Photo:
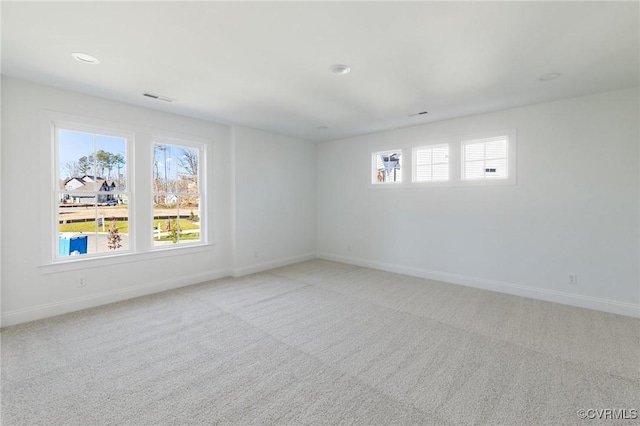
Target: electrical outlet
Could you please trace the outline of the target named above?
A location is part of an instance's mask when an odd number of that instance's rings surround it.
[[[86,278],[84,276],[80,276],[82,277],[79,277],[77,283],[79,288],[80,287],[85,287],[86,285]]]
[[[254,251],[254,258],[256,258],[257,260],[258,256],[258,251]]]
[[[578,283],[578,278],[577,274],[569,274],[568,277],[568,284],[573,285],[577,285]]]
[[[348,251],[351,252],[352,248],[350,244],[347,248]]]

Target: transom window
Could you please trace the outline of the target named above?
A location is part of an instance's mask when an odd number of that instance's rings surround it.
[[[449,144],[442,144],[440,145],[434,145],[415,148],[413,151],[414,163],[414,182],[447,181],[449,178]]]
[[[468,180],[497,179],[504,179],[508,177],[508,136],[497,137],[462,142],[462,155],[463,171],[462,180]]]
[[[402,182],[402,150],[391,150],[389,151],[377,152],[372,154],[372,184],[398,183]]]
[[[477,133],[461,137],[444,137],[430,140],[426,138],[418,142],[411,142],[395,145],[395,149],[391,150],[373,152],[369,188],[434,188],[462,186],[492,186],[515,185],[516,181],[516,143],[517,129]]]

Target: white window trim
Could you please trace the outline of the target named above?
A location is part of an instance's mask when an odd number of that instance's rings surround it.
[[[56,111],[41,110],[39,119],[38,142],[40,146],[40,201],[43,208],[40,217],[39,225],[41,237],[40,250],[40,272],[44,274],[62,272],[123,263],[213,250],[215,245],[212,218],[206,215],[205,230],[201,231],[202,240],[194,244],[182,244],[152,251],[151,242],[152,191],[149,182],[142,182],[136,178],[136,170],[152,170],[152,155],[145,155],[146,145],[153,146],[152,141],[159,140],[170,140],[182,143],[186,141],[203,145],[203,171],[212,161],[212,141],[206,138],[134,125],[103,120]],[[55,144],[55,123],[71,130],[80,129],[94,133],[96,129],[105,129],[111,134],[132,134],[133,138],[127,147],[130,154],[128,161],[132,165],[128,170],[128,190],[136,195],[129,200],[129,220],[133,226],[134,238],[129,240],[129,249],[108,255],[84,256],[75,256],[62,259],[57,257],[57,232],[53,225],[58,215],[57,208],[48,208],[48,206],[56,206],[55,187],[58,171],[53,167],[57,162],[57,148]],[[211,178],[204,171],[201,194],[205,194],[205,201],[201,203],[201,214],[211,211],[214,196],[205,192]]]
[[[405,157],[407,151],[406,147],[394,146],[390,148],[380,148],[370,153],[371,162],[369,168],[369,188],[397,188],[406,186],[406,180],[407,176],[411,176],[410,167],[408,171],[408,163]],[[393,152],[400,152],[401,156],[400,181],[398,182],[377,182],[375,173],[374,172],[377,168],[377,155],[385,153],[391,153]]]
[[[459,155],[459,161],[458,186],[490,186],[513,185],[517,185],[517,133],[516,129],[478,133],[467,135],[461,139],[458,145]],[[464,144],[501,138],[507,136],[507,177],[496,177],[477,179],[463,179],[464,175]]]
[[[418,146],[413,147],[411,151],[412,155],[412,184],[416,185],[425,186],[450,186],[451,176],[451,143],[434,143],[432,144],[425,144]],[[417,151],[420,150],[441,148],[443,147],[448,147],[449,155],[447,165],[448,163],[448,175],[447,179],[419,181],[417,179]]]
[[[59,262],[53,262],[49,264],[42,264],[39,268],[41,274],[48,274],[80,270],[113,265],[157,259],[168,257],[183,256],[187,256],[202,252],[209,252],[213,250],[213,244],[202,244],[200,245],[183,245],[176,247],[170,246],[165,249],[146,252],[134,252],[114,254],[110,256],[96,257],[79,257],[73,261]]]
[[[368,189],[394,189],[460,187],[517,185],[517,130],[514,128],[488,131],[481,131],[452,137],[428,139],[389,146],[383,146],[370,150],[371,160],[368,171],[369,180]],[[494,138],[504,136],[508,137],[507,152],[507,164],[508,176],[504,178],[496,178],[472,180],[462,180],[463,166],[463,143],[471,141]],[[424,181],[416,182],[415,177],[415,165],[416,159],[415,150],[422,148],[438,147],[436,146],[449,145],[449,181]],[[403,157],[401,172],[402,172],[402,182],[373,183],[373,171],[375,167],[375,155],[382,152],[395,151],[402,151]],[[411,177],[410,181],[407,177]]]
[[[132,158],[134,139],[134,133],[132,132],[106,126],[96,126],[60,120],[56,120],[52,121],[54,143],[53,144],[53,164],[57,165],[58,169],[52,168],[54,178],[51,181],[51,189],[54,194],[53,204],[54,208],[54,216],[51,226],[53,235],[57,234],[57,227],[60,212],[59,203],[56,196],[62,191],[55,187],[59,184],[59,149],[58,130],[62,129],[71,131],[102,135],[122,138],[126,140],[127,166],[126,164],[127,176],[127,189],[126,193],[131,194],[135,183],[134,172],[130,166],[129,159]],[[85,259],[102,258],[116,255],[131,253],[135,253],[135,239],[129,239],[128,248],[111,252],[106,252],[82,255],[81,258]],[[80,258],[72,257],[59,257],[57,248],[59,243],[57,238],[51,238],[53,263],[60,263],[72,262]],[[135,218],[130,215],[135,206],[135,199],[129,195],[128,200],[128,227],[135,235]]]

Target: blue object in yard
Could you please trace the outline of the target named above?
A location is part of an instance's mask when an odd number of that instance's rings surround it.
[[[64,233],[59,236],[59,256],[69,256],[76,251],[80,254],[87,254],[87,235],[78,234],[74,233]]]

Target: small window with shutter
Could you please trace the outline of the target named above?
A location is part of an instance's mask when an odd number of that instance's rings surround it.
[[[508,178],[508,136],[496,137],[462,142],[462,180],[475,180],[504,179]]]
[[[424,182],[449,181],[449,144],[441,144],[439,145],[426,146],[414,148],[413,153],[414,165],[413,169],[414,173],[414,182]]]

